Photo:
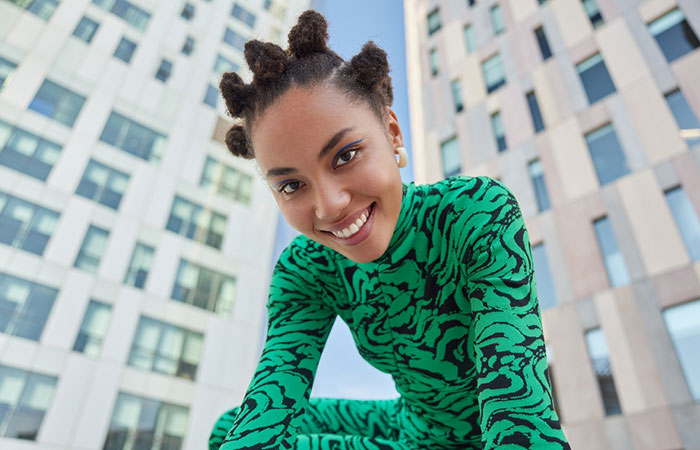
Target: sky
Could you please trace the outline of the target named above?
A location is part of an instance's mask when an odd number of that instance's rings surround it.
[[[406,78],[403,14],[403,0],[317,0],[312,2],[312,6],[327,17],[329,23],[330,47],[346,60],[358,53],[365,42],[372,40],[388,53],[394,92],[394,103],[393,108],[397,115],[404,139],[404,144],[409,152],[409,166],[401,170],[404,182],[413,180],[413,169],[410,156],[411,145]],[[321,358],[311,396],[322,397],[362,399],[385,399],[398,397],[391,377],[373,368],[359,356],[347,325],[337,319]],[[276,245],[278,255],[296,233],[287,227],[279,227]]]

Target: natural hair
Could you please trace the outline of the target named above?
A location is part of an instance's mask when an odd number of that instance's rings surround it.
[[[328,82],[352,99],[365,101],[376,115],[382,119],[386,107],[392,106],[393,94],[386,52],[370,41],[365,44],[359,53],[347,62],[327,47],[328,36],[326,19],[319,13],[308,9],[300,17],[288,36],[288,50],[284,50],[276,44],[254,40],[245,43],[244,53],[246,61],[253,74],[253,81],[246,85],[240,76],[232,71],[224,73],[219,86],[229,114],[234,118],[241,118],[241,122],[233,125],[226,135],[226,145],[233,155],[249,159],[254,158],[250,137],[253,122],[273,103],[292,87],[312,87]]]

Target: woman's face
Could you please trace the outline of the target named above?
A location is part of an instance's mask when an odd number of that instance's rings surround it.
[[[395,114],[388,109],[384,121],[380,120],[365,102],[351,100],[337,89],[327,85],[309,88],[292,88],[264,112],[254,125],[251,138],[257,161],[287,222],[294,228],[309,238],[335,250],[353,261],[362,263],[375,260],[385,252],[395,229],[402,201],[402,188],[400,175],[393,150],[403,144],[401,133]]]

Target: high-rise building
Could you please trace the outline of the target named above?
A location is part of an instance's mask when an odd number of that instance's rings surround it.
[[[573,449],[655,449],[700,448],[700,255],[700,2],[693,0],[405,0],[407,53],[416,180],[427,183],[455,174],[491,176],[504,182],[518,198],[529,232],[557,409]]]
[[[204,449],[210,429],[218,415],[241,400],[259,355],[277,212],[272,198],[250,162],[229,157],[222,140],[230,123],[216,89],[222,71],[245,69],[242,46],[253,35],[280,43],[309,0],[0,0],[0,447],[4,449]]]

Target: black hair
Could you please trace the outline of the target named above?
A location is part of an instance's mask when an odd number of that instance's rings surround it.
[[[248,41],[244,48],[245,59],[254,76],[251,84],[246,84],[238,74],[233,72],[224,72],[219,86],[229,114],[234,118],[241,118],[242,122],[233,125],[226,135],[226,144],[232,155],[250,159],[255,157],[249,136],[253,121],[261,116],[266,109],[292,87],[310,87],[329,82],[354,100],[363,100],[379,118],[383,117],[385,109],[393,103],[393,94],[387,54],[372,41],[366,43],[358,54],[346,62],[327,46],[328,36],[326,19],[317,11],[307,10],[301,14],[296,25],[292,28],[288,36],[288,50],[284,50],[276,44],[254,40]]]

